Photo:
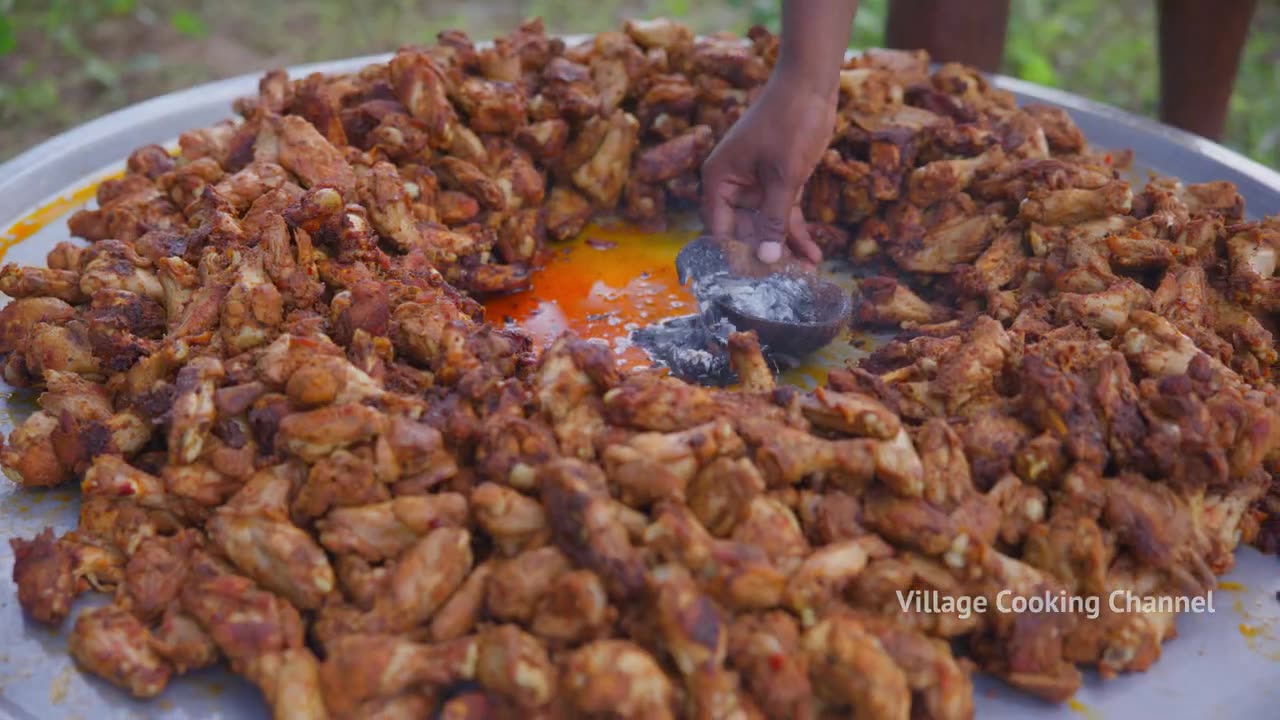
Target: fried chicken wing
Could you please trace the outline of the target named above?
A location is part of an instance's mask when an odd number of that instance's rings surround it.
[[[69,637],[68,645],[72,656],[78,665],[129,691],[134,697],[149,698],[160,693],[167,685],[172,675],[172,667],[152,649],[149,642],[150,636],[144,625],[128,612],[113,605],[85,610],[79,615]]]

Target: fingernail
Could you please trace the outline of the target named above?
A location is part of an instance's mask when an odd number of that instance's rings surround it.
[[[782,254],[782,247],[780,243],[774,242],[765,242],[760,245],[758,249],[758,256],[761,261],[770,264],[778,262],[781,258]]]

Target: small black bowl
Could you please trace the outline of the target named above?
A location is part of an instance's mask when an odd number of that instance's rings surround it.
[[[755,331],[761,344],[771,353],[779,353],[795,357],[808,355],[833,341],[850,320],[852,312],[852,301],[849,292],[837,284],[806,274],[796,274],[792,276],[807,285],[813,299],[814,315],[812,320],[802,322],[773,320],[748,314],[735,307],[725,298],[716,299],[716,311],[740,331]]]

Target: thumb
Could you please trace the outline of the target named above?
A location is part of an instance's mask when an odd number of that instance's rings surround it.
[[[757,252],[760,261],[771,264],[778,262],[782,257],[788,224],[794,202],[795,191],[785,187],[783,183],[775,182],[766,186],[757,218],[756,237],[760,240]]]

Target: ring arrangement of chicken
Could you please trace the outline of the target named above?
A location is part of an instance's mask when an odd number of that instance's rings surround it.
[[[699,196],[698,165],[767,79],[778,41],[767,32],[700,38],[674,22],[656,19],[569,48],[533,21],[482,49],[458,31],[347,76],[263,77],[259,95],[236,104],[241,120],[183,134],[178,154],[144,146],[69,225],[86,243],[59,243],[44,268],[4,266],[0,290],[14,298],[0,313],[4,379],[39,392],[39,410],[12,433],[0,457],[10,479],[29,488],[81,483],[80,524],[70,533],[12,540],[20,602],[32,619],[57,626],[88,590],[112,599],[75,617],[69,645],[77,664],[140,697],[154,696],[186,672],[222,662],[257,685],[277,718],[566,717],[669,718],[971,718],[974,670],[1036,695],[1063,702],[1091,667],[1107,678],[1150,668],[1176,630],[1174,612],[1111,612],[1106,597],[1118,589],[1143,598],[1203,596],[1245,541],[1274,551],[1280,528],[1280,401],[1272,378],[1280,221],[1246,222],[1234,187],[1154,178],[1138,189],[1055,108],[1023,108],[965,66],[930,68],[923,54],[871,51],[845,65],[837,131],[803,201],[828,255],[879,268],[858,290],[856,323],[901,328],[902,335],[812,393],[776,385],[751,334],[730,343],[738,387],[710,390],[652,371],[620,371],[608,347],[566,335],[538,353],[521,331],[486,322],[478,296],[521,288],[544,255],[602,215],[655,224]],[[1100,614],[997,612],[997,593],[1103,598]],[[939,613],[901,607],[899,593],[987,597],[987,613]]]

